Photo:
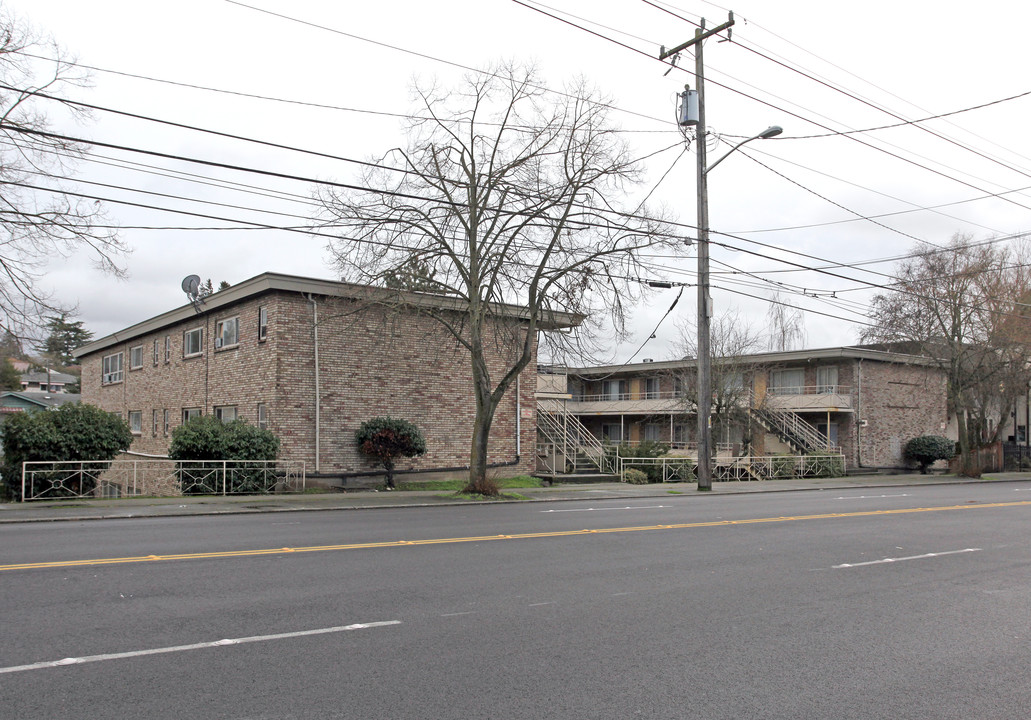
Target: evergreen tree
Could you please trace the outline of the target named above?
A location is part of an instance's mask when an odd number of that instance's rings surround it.
[[[82,321],[70,321],[67,314],[63,313],[59,316],[47,316],[45,326],[49,334],[39,347],[41,351],[56,363],[64,367],[75,364],[75,359],[72,354],[73,350],[89,342],[93,337],[93,333],[85,329]]]

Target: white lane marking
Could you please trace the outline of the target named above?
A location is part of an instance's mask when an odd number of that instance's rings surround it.
[[[401,624],[400,620],[364,623],[284,633],[236,638],[231,638],[214,641],[183,645],[80,657],[71,657],[58,660],[0,668],[0,674],[4,674],[121,659],[228,646],[235,645],[350,631]]]
[[[600,508],[593,508],[563,509],[557,510],[553,509],[538,511],[544,513],[556,513],[579,512],[599,511],[618,510],[654,509],[671,507],[669,506],[660,505],[656,506],[630,506],[622,507]]]
[[[832,569],[840,569],[906,561],[932,558],[956,554],[977,552],[982,550],[979,548],[968,548],[966,549],[933,553],[929,553],[921,555],[895,558],[886,558],[879,560],[854,563],[849,563],[832,566]]]
[[[475,614],[475,611],[465,611],[463,612],[459,612],[442,614],[441,617],[454,617]]]
[[[548,605],[553,605],[557,603],[554,601],[550,601],[548,602],[544,602],[532,603],[527,606],[530,607],[536,607]]]
[[[911,496],[911,494],[906,493],[904,494],[897,494],[887,495],[885,494],[873,496],[843,496],[835,498],[837,500],[864,499],[877,499],[882,498],[905,497]]]

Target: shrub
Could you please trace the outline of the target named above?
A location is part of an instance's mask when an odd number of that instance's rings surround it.
[[[819,453],[813,453],[807,456],[808,459],[815,461],[815,477],[840,477],[845,474],[843,458],[838,455],[831,455]]]
[[[406,420],[387,417],[377,417],[364,422],[355,433],[355,438],[361,452],[380,461],[386,471],[386,486],[391,489],[395,487],[393,475],[395,457],[413,457],[424,454],[426,450],[425,439],[417,426]]]
[[[279,439],[270,431],[251,426],[242,420],[225,422],[212,415],[193,418],[173,430],[168,456],[174,460],[187,460],[234,461],[231,481],[221,477],[221,468],[200,468],[186,464],[179,464],[184,494],[206,494],[218,491],[223,482],[230,482],[232,492],[265,492],[267,488],[265,461],[275,460],[279,451]]]
[[[649,483],[649,476],[644,472],[634,468],[629,468],[623,471],[623,481],[632,484],[636,484],[636,485]]]
[[[931,435],[924,435],[910,439],[906,444],[904,450],[905,457],[920,464],[920,473],[926,474],[930,465],[939,460],[949,460],[955,455],[955,442],[944,437]]]
[[[63,472],[60,487],[51,487],[50,496],[87,494],[95,488],[97,471],[105,469],[108,461],[129,448],[132,441],[132,434],[127,423],[117,415],[88,404],[66,404],[55,410],[13,414],[6,419],[3,429],[3,462],[2,471],[6,496],[13,499],[21,499],[22,463],[26,461],[69,461],[80,460],[97,461],[86,465],[83,469],[88,471],[70,479]],[[33,491],[37,495],[48,490],[37,485]]]
[[[665,456],[669,450],[669,445],[655,441],[643,441],[636,445],[632,445],[625,443],[615,446],[608,447],[606,451],[610,459],[614,459],[617,455],[623,458],[657,458]],[[648,478],[648,482],[657,483],[662,481],[662,468],[659,464],[643,463],[635,465],[632,461],[628,462],[624,461],[623,465],[624,469],[630,468],[638,470],[646,474]]]

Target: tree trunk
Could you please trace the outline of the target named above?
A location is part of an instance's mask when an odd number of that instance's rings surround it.
[[[386,471],[386,487],[391,490],[395,489],[395,486],[393,476],[393,472],[395,465],[392,458],[387,458],[382,462]]]

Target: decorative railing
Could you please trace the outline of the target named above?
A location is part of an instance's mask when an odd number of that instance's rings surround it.
[[[657,400],[680,399],[687,398],[687,395],[681,391],[641,391],[636,393],[627,392],[617,393],[585,394],[573,395],[571,399],[574,402],[602,402],[617,401],[640,400]]]
[[[822,454],[787,456],[750,456],[726,458],[714,458],[711,470],[713,481],[769,480],[794,478],[837,477],[845,474],[845,459],[842,454]],[[657,458],[617,457],[616,468],[621,479],[625,470],[632,468],[646,470],[651,469],[657,482],[692,482],[696,479],[697,459],[683,456],[666,456]]]
[[[187,495],[261,494],[303,492],[307,482],[304,462],[270,461],[178,461],[163,459],[142,459],[103,462],[97,461],[31,461],[23,463],[21,501],[143,496],[174,497]]]

